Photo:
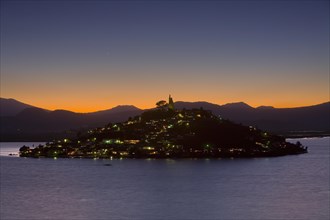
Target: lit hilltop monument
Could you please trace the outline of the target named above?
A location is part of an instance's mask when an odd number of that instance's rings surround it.
[[[174,103],[172,98],[170,94],[169,96],[168,107],[169,110],[174,110]]]

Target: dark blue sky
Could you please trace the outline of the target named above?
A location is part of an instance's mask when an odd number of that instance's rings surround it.
[[[204,100],[221,104],[227,102],[244,101],[252,105],[266,104],[280,107],[313,104],[329,100],[329,1],[323,1],[138,1],[12,1],[1,1],[1,96],[15,98],[49,108],[64,108],[83,111],[94,110],[85,102],[94,103],[95,108],[105,108],[120,104],[134,104],[140,107],[150,107],[160,98],[172,93],[176,99],[191,101]],[[28,92],[23,90],[24,85],[31,87]]]

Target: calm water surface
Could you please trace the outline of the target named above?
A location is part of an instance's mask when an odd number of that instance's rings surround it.
[[[25,143],[1,143],[1,207],[0,219],[93,219],[222,219],[312,219],[329,220],[329,161],[330,138],[325,138],[299,139],[302,144],[309,146],[309,154],[273,158],[241,159],[195,160],[191,159],[173,160],[136,160],[132,159],[116,160],[68,159],[39,159],[12,157],[8,157],[8,152],[13,153]],[[103,166],[111,162],[112,166]]]

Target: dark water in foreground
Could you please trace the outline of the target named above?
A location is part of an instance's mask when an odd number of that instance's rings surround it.
[[[132,159],[116,160],[66,159],[36,159],[1,156],[1,207],[0,219],[124,219],[279,219],[329,219],[329,161],[330,138],[314,138],[312,139],[299,139],[303,144],[309,146],[309,154],[271,158],[246,159],[192,160],[188,159],[176,160],[136,160]],[[12,150],[16,151],[18,143],[10,145],[1,142],[1,155]],[[103,166],[111,162],[112,166]]]

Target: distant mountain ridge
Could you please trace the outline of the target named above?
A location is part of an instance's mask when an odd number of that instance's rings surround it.
[[[243,123],[241,124],[256,126],[260,128],[274,132],[306,131],[330,131],[330,102],[320,104],[311,106],[292,108],[258,107],[254,108],[244,103],[232,103],[220,106],[215,104],[207,103],[193,103],[179,102],[176,106],[179,108],[202,108],[210,110],[215,114],[223,118],[232,120],[237,123]]]
[[[34,106],[26,104],[10,98],[11,99],[0,98],[0,116],[13,116],[19,113],[25,109],[28,108],[34,108]]]
[[[34,106],[27,104],[24,103],[11,98],[8,99],[4,98],[0,98],[0,117],[3,116],[14,116],[20,113],[24,110],[34,108],[41,110],[50,111],[45,109]],[[67,110],[61,109],[57,109],[53,111],[61,112],[59,111],[68,112],[69,112],[77,114],[100,114],[116,113],[132,111],[140,110],[142,110],[132,105],[119,105],[110,109],[102,110],[97,111],[88,113],[78,113]]]
[[[88,113],[79,113],[63,110],[59,110],[51,111],[39,108],[11,99],[6,99],[0,98],[1,116],[1,128],[0,133],[2,141],[7,140],[24,140],[28,139],[47,140],[59,136],[68,135],[68,133],[75,135],[76,131],[102,126],[110,122],[121,122],[126,120],[131,117],[141,114],[144,110],[131,105],[121,105],[110,109]],[[293,108],[277,108],[266,106],[254,108],[243,102],[233,103],[222,105],[213,104],[208,102],[187,102],[179,101],[175,103],[175,108],[180,109],[186,109],[201,108],[212,111],[216,115],[222,118],[231,120],[237,123],[255,126],[262,129],[277,133],[285,133],[293,131],[298,132],[313,131],[330,132],[330,102],[312,106]]]

